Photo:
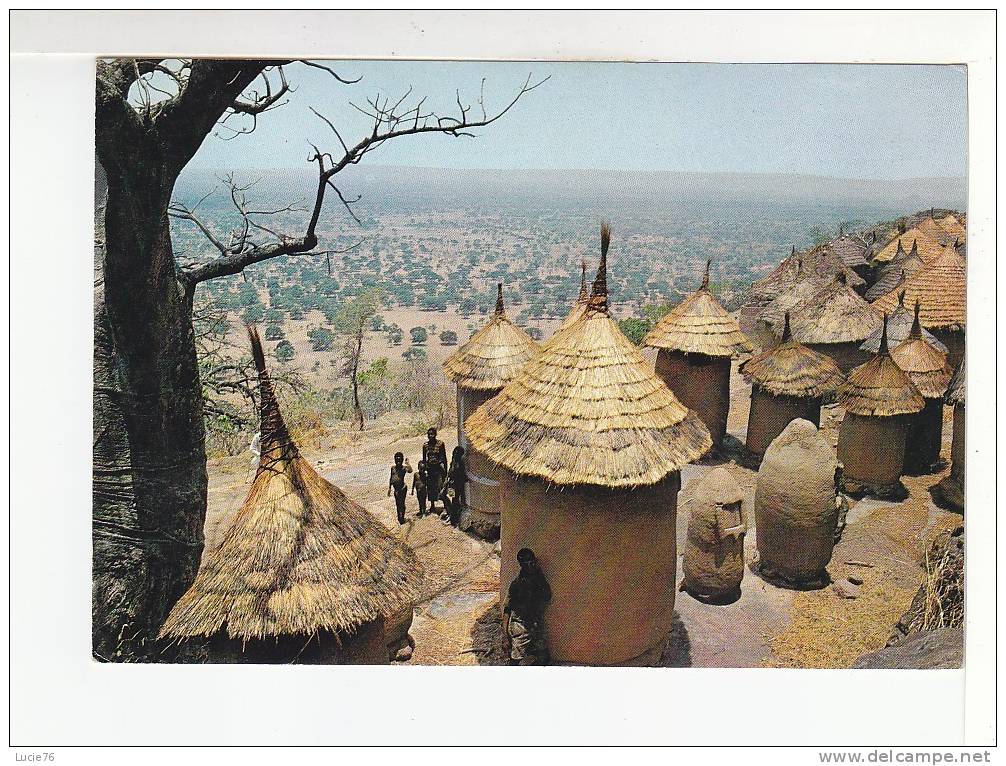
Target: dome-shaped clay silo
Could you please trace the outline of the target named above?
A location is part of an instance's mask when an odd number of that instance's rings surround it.
[[[503,285],[498,283],[496,309],[490,320],[442,364],[445,373],[457,386],[458,442],[465,450],[465,462],[468,481],[465,493],[465,504],[460,521],[461,527],[489,540],[498,539],[500,519],[500,481],[493,464],[477,451],[472,450],[464,430],[465,419],[483,403],[497,394],[540,349],[539,345],[507,317],[503,301]]]
[[[904,488],[899,480],[904,470],[905,448],[910,416],[922,410],[925,401],[906,373],[901,370],[891,357],[885,331],[882,335],[879,353],[869,361],[853,369],[839,389],[838,401],[846,410],[839,432],[837,457],[843,466],[843,490],[850,495],[858,496],[869,495],[886,498],[904,496]],[[885,328],[887,321],[886,316],[881,322]]]
[[[688,524],[683,553],[683,587],[693,596],[700,599],[718,599],[739,591],[744,569],[744,537],[746,529],[742,511],[743,492],[725,468],[717,467],[708,472],[692,486],[688,506]]]
[[[602,227],[602,256],[591,296],[582,316],[545,343],[539,356],[528,363],[511,383],[467,418],[466,431],[473,448],[499,464],[501,477],[501,590],[504,597],[517,574],[516,553],[528,547],[535,555],[553,595],[544,612],[545,635],[553,662],[592,665],[650,664],[656,662],[671,630],[676,581],[676,515],[681,466],[705,454],[712,444],[703,422],[677,400],[608,314],[606,277],[607,227]]]
[[[824,581],[826,568],[831,558],[839,512],[836,503],[835,478],[837,462],[828,443],[811,422],[800,418],[791,422],[767,449],[758,473],[755,497],[755,528],[760,570],[766,575],[794,585],[816,584]]]
[[[709,262],[700,288],[662,318],[644,339],[644,346],[658,349],[656,372],[683,405],[696,412],[709,430],[714,446],[719,447],[725,435],[729,410],[731,359],[741,353],[750,353],[754,348],[741,331],[738,324],[709,291]]]

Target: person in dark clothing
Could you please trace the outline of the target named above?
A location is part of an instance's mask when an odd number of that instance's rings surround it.
[[[412,492],[417,498],[418,504],[418,516],[424,516],[427,511],[426,507],[428,479],[425,460],[419,460],[413,481]]]
[[[403,453],[399,452],[394,455],[394,463],[391,469],[388,490],[388,497],[394,492],[397,515],[399,524],[405,524],[405,506],[408,489],[406,482],[406,475],[413,472],[411,466],[405,459]]]
[[[442,499],[444,503],[444,512],[447,516],[446,520],[456,527],[459,522],[461,510],[464,502],[467,476],[464,458],[465,450],[459,444],[453,451],[450,465],[442,493]]]
[[[550,660],[545,631],[544,616],[545,608],[552,598],[551,589],[532,551],[525,547],[516,554],[521,571],[510,585],[503,606],[503,648],[510,665],[546,665]]]
[[[448,468],[445,443],[437,438],[437,428],[430,428],[427,433],[428,439],[423,445],[422,452],[422,458],[426,463],[428,479],[427,480],[428,496],[431,512],[435,511],[435,504],[441,493],[443,480]]]

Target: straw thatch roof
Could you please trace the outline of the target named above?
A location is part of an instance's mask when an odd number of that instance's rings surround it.
[[[921,307],[921,323],[923,327],[934,328],[960,329],[966,324],[966,263],[953,248],[948,246],[939,257],[925,264],[923,268],[908,278],[902,287],[875,300],[873,306],[880,311],[892,312],[898,303],[898,292],[903,289],[905,293],[905,301],[909,306],[919,300]]]
[[[444,373],[460,388],[476,390],[496,390],[506,385],[528,361],[539,352],[540,346],[521,329],[512,323],[507,316],[503,305],[502,283],[499,283],[495,312],[489,321],[443,363]]]
[[[852,269],[868,265],[865,257],[867,250],[867,243],[859,239],[840,232],[840,236],[829,242],[826,246],[847,268]]]
[[[751,301],[764,304],[773,299],[794,282],[800,269],[800,259],[793,245],[790,256],[784,259],[780,263],[770,274],[752,283],[751,287],[748,292],[748,297]]]
[[[801,303],[811,298],[826,285],[821,281],[808,275],[803,274],[802,269],[798,268],[798,279],[782,292],[765,307],[759,315],[759,320],[772,327],[781,327],[785,314]]]
[[[919,412],[925,405],[923,398],[906,373],[901,370],[891,357],[888,347],[886,332],[883,332],[879,354],[867,362],[853,369],[838,390],[838,401],[849,413],[866,416],[888,417]],[[885,316],[882,322],[886,328]]]
[[[882,267],[877,280],[866,292],[864,296],[868,301],[872,301],[895,289],[903,278],[907,278],[921,269],[924,263],[915,246],[914,248],[902,257],[898,257]]]
[[[794,338],[802,343],[831,344],[863,341],[881,325],[881,315],[845,283],[844,279],[840,274],[832,283],[819,290],[809,298],[792,308],[792,333]],[[778,322],[772,329],[781,336],[782,328]]]
[[[581,282],[578,296],[574,304],[569,313],[557,329],[556,332],[560,332],[574,323],[582,314],[587,304],[589,297],[589,291],[586,278],[586,261],[581,261]]]
[[[588,305],[582,316],[567,329],[552,336],[538,357],[527,364],[512,382],[468,417],[464,427],[473,448],[515,473],[537,477],[553,484],[626,488],[657,483],[689,461],[697,459],[711,447],[710,434],[697,415],[682,405],[632,343],[623,335],[608,313],[606,271],[609,230],[603,225],[601,260]]]
[[[947,390],[945,398],[946,403],[954,406],[965,404],[966,377],[966,356],[959,364],[950,381]]]
[[[919,255],[923,262],[927,262],[939,256],[944,246],[938,239],[932,237],[919,228],[915,227],[898,236],[893,239],[875,255],[873,260],[874,264],[880,264],[892,261],[900,248],[905,251],[910,251],[913,246],[917,247]]]
[[[780,344],[744,362],[739,369],[746,378],[775,396],[819,397],[826,393],[835,391],[844,379],[840,369],[831,358],[810,349],[791,338],[789,312],[784,314],[784,328]]]
[[[904,292],[900,289],[898,306],[888,317],[887,329],[889,346],[894,347],[901,343],[909,337],[912,329],[914,318],[913,312],[906,307],[903,300]],[[878,353],[883,330],[881,326],[861,344],[860,349],[872,353]],[[947,354],[947,347],[932,334],[923,329],[922,337],[939,352]]]
[[[736,320],[725,310],[708,289],[710,262],[707,261],[705,272],[700,288],[659,320],[644,339],[643,344],[649,347],[721,357],[730,357],[740,353],[751,353],[753,347],[741,330]]]
[[[947,355],[937,350],[923,338],[919,317],[919,304],[916,302],[912,328],[908,338],[893,348],[891,355],[897,365],[905,372],[922,395],[928,399],[942,398],[953,374],[947,363]]]
[[[951,214],[936,220],[940,227],[944,230],[954,239],[961,243],[966,242],[966,226],[955,216]]]
[[[290,635],[312,635],[323,630],[350,634],[363,624],[395,612],[412,603],[421,593],[422,569],[413,551],[394,538],[370,513],[321,476],[303,459],[288,433],[271,387],[257,331],[250,327],[253,352],[260,377],[261,461],[248,496],[218,548],[207,556],[191,588],[176,603],[161,630],[161,637],[184,638],[213,635],[224,629],[229,637],[245,640]]]

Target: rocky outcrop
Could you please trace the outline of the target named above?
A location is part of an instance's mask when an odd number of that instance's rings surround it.
[[[860,669],[923,669],[960,668],[963,664],[963,628],[956,627],[916,633],[896,644],[861,656],[852,667]]]

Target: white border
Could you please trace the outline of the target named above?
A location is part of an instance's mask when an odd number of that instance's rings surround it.
[[[142,743],[590,743],[878,745],[989,743],[994,740],[995,548],[994,441],[977,414],[994,412],[992,353],[995,315],[994,107],[995,17],[988,13],[933,12],[611,13],[277,12],[103,12],[12,13],[12,100],[11,293],[11,413],[12,654],[12,740],[23,745]],[[91,262],[94,54],[151,52],[217,55],[455,58],[966,63],[969,68],[969,462],[967,683],[962,673],[741,670],[603,670],[581,669],[124,667],[93,664],[89,659]]]

